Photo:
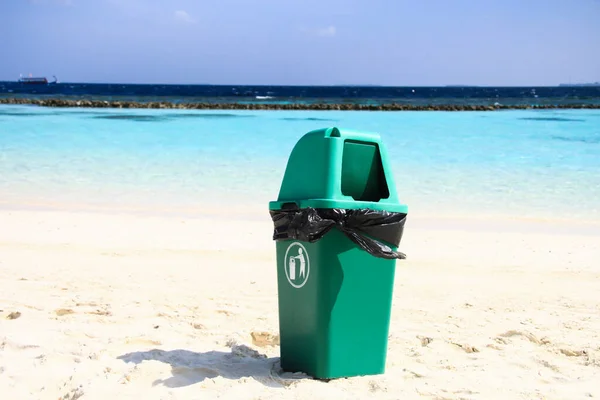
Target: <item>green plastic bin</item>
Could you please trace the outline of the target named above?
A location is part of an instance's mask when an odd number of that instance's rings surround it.
[[[282,240],[276,242],[280,344],[280,363],[284,371],[305,373],[317,379],[325,379],[385,373],[386,357],[396,259],[377,258],[359,247],[339,229],[333,228],[318,241]],[[336,208],[349,210],[366,209],[407,213],[407,206],[400,203],[385,148],[378,135],[344,131],[334,128],[326,128],[307,133],[296,144],[289,158],[277,200],[269,203],[269,211]],[[387,243],[394,251],[398,247]]]

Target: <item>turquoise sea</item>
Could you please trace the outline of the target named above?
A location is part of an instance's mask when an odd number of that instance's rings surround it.
[[[23,209],[33,208],[81,210],[107,208],[130,212],[139,211],[186,214],[229,210],[263,210],[268,219],[268,201],[276,199],[288,156],[295,142],[307,131],[328,126],[379,133],[388,147],[401,200],[408,204],[410,214],[435,215],[494,215],[522,218],[547,218],[600,220],[600,110],[563,110],[462,112],[246,111],[210,111],[103,109],[54,109],[29,106],[0,106],[0,208]]]

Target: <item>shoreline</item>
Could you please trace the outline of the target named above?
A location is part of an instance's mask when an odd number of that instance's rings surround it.
[[[52,98],[48,99],[0,98],[0,105],[34,105],[43,107],[64,108],[107,108],[160,109],[211,110],[313,110],[324,111],[328,110],[343,111],[482,111],[515,110],[570,109],[600,109],[600,104],[527,104],[499,105],[441,104],[422,105],[393,103],[375,104],[335,103],[222,103],[199,102],[177,103],[165,101],[155,102],[88,100],[76,100]]]

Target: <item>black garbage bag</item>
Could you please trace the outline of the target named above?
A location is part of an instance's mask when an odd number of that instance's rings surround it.
[[[313,243],[319,240],[334,227],[338,228],[360,247],[374,256],[387,259],[406,259],[406,254],[394,250],[382,241],[398,246],[402,237],[407,214],[367,209],[317,209],[309,207],[302,209],[295,209],[271,210],[270,213],[274,226],[273,240],[277,241],[282,240],[293,239]]]

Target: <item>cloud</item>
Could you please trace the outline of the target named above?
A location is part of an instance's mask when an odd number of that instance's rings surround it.
[[[336,30],[335,26],[329,26],[325,28],[318,29],[316,33],[320,36],[335,36],[336,34]]]
[[[326,37],[331,37],[335,36],[337,32],[336,27],[332,25],[324,28],[307,28],[303,27],[299,29],[306,34],[317,36]]]
[[[196,22],[186,11],[182,10],[178,10],[174,12],[174,15],[175,19],[181,22],[188,23],[194,23]]]

